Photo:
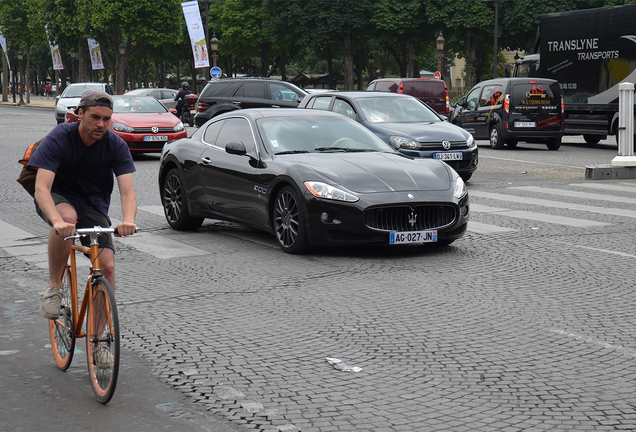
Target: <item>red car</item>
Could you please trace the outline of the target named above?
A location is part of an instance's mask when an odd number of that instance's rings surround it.
[[[153,152],[162,152],[164,144],[170,141],[187,137],[187,133],[183,124],[173,113],[174,109],[169,110],[154,98],[150,96],[112,96],[114,104],[110,128],[126,142],[132,152],[146,153]]]

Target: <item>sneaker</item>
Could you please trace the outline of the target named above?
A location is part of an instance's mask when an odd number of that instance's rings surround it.
[[[100,369],[107,369],[112,368],[113,364],[113,355],[106,345],[99,343],[93,351],[93,360],[95,365]]]
[[[56,319],[60,316],[61,304],[62,296],[60,288],[56,287],[50,287],[41,298],[40,312],[43,317],[47,319]]]

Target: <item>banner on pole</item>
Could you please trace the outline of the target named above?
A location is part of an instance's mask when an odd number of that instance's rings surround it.
[[[200,68],[209,67],[209,61],[208,50],[206,44],[205,35],[198,5],[196,0],[181,3],[183,10],[191,42],[194,58],[195,68]]]
[[[60,53],[60,50],[58,45],[53,45],[48,37],[48,28],[45,24],[45,29],[49,42],[52,59],[53,66],[53,70],[62,70],[64,69]]]
[[[62,70],[64,69],[60,53],[60,50],[58,45],[50,45],[51,52],[53,65],[53,69],[56,70]]]
[[[4,55],[5,60],[7,64],[9,71],[11,68],[8,56],[7,45],[6,39],[2,34],[2,26],[0,26],[0,45],[2,48]]]
[[[101,49],[99,44],[95,39],[87,39],[88,43],[89,51],[93,70],[104,69],[103,58],[102,59]]]

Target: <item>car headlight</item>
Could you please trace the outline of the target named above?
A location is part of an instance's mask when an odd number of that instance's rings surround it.
[[[466,195],[467,193],[467,189],[465,184],[462,178],[461,177],[457,176],[455,180],[454,196],[458,199],[460,199]]]
[[[406,137],[400,136],[391,136],[389,139],[389,143],[392,147],[397,149],[401,148],[414,149],[419,149],[420,145],[418,142]]]
[[[177,132],[183,131],[185,129],[183,124],[184,123],[180,122],[178,124],[174,126],[174,131]]]
[[[472,134],[469,134],[469,138],[466,141],[467,145],[469,149],[473,149],[477,147],[477,145]]]
[[[307,181],[303,183],[309,191],[313,195],[320,198],[330,199],[340,201],[351,202],[355,202],[359,200],[359,198],[352,194],[343,190],[322,182],[312,181]]]
[[[66,106],[60,103],[58,103],[56,108],[59,112],[60,111],[66,112],[67,110]]]
[[[113,129],[116,131],[121,132],[131,133],[135,130],[133,128],[127,125],[117,122],[116,122],[112,124]]]

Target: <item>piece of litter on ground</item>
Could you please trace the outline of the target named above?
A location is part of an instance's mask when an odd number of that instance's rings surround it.
[[[341,360],[337,358],[333,358],[327,357],[326,359],[328,362],[330,364],[336,369],[343,371],[352,372],[358,372],[362,370],[360,367],[352,366],[345,363]]]

